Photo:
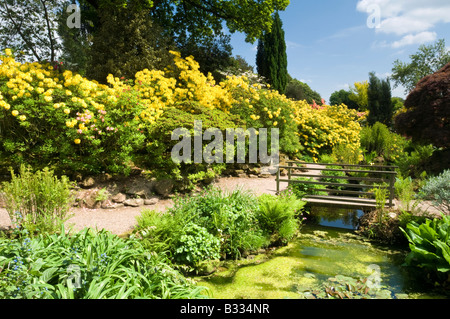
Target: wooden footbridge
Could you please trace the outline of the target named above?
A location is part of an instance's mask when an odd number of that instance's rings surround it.
[[[387,193],[385,206],[390,208],[394,206],[395,178],[396,175],[395,166],[375,165],[328,164],[300,162],[296,161],[288,161],[286,166],[278,166],[278,170],[276,180],[278,194],[280,190],[280,183],[285,182],[289,184],[300,183],[305,188],[309,189],[308,193],[312,193],[303,198],[309,205],[324,206],[328,206],[366,210],[377,208],[377,203],[375,197],[375,193],[370,190],[378,187],[387,189]],[[287,170],[286,176],[281,176],[281,169]]]

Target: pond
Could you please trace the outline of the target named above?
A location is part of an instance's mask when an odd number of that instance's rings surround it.
[[[351,296],[353,298],[363,297],[370,298],[445,298],[426,291],[410,278],[402,266],[406,251],[389,247],[376,245],[355,234],[354,230],[357,226],[357,219],[364,213],[360,211],[333,210],[334,214],[326,214],[322,211],[312,213],[316,218],[315,223],[302,226],[299,236],[288,245],[277,249],[269,254],[250,255],[245,259],[226,263],[210,276],[197,277],[198,284],[210,288],[213,298],[224,299],[249,299],[322,298],[326,297],[326,292],[334,296],[341,297]]]

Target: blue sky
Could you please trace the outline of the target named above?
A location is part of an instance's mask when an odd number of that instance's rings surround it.
[[[305,82],[328,102],[331,94],[335,91],[348,88],[355,82],[368,80],[368,72],[375,71],[379,77],[384,78],[390,74],[395,59],[407,62],[410,55],[416,52],[421,44],[429,45],[440,39],[445,39],[446,45],[450,49],[450,0],[318,0],[314,1],[292,0],[286,11],[280,12],[287,46],[288,64],[288,71],[291,76]],[[256,44],[246,43],[244,34],[234,33],[232,37],[233,55],[240,55],[250,64],[255,66]],[[400,87],[393,90],[393,95],[405,98],[404,89]],[[374,15],[380,19],[373,19]],[[374,28],[375,23],[379,28]]]

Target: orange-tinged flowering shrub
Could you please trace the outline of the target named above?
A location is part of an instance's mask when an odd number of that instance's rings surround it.
[[[138,125],[134,119],[139,109],[134,109],[130,112],[117,114],[117,102],[122,101],[124,105],[127,103],[124,92],[120,93],[111,88],[86,79],[69,71],[62,72],[50,66],[37,63],[17,63],[11,54],[0,55],[0,135],[0,160],[4,167],[18,167],[21,163],[32,164],[36,169],[49,166],[59,173],[81,172],[122,171],[126,168],[124,164],[130,157],[134,147],[143,142],[143,137],[134,136],[137,129],[131,134],[131,128]],[[128,123],[128,128],[123,129],[124,123]],[[121,129],[125,130],[121,135],[117,132]],[[113,126],[115,130],[106,130]]]

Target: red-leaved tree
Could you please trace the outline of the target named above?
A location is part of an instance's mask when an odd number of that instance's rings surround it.
[[[407,111],[398,115],[395,119],[395,126],[397,131],[402,134],[409,136],[415,141],[422,143],[431,143],[437,147],[450,148],[450,62],[438,71],[421,79],[416,86],[407,97],[404,105]]]

